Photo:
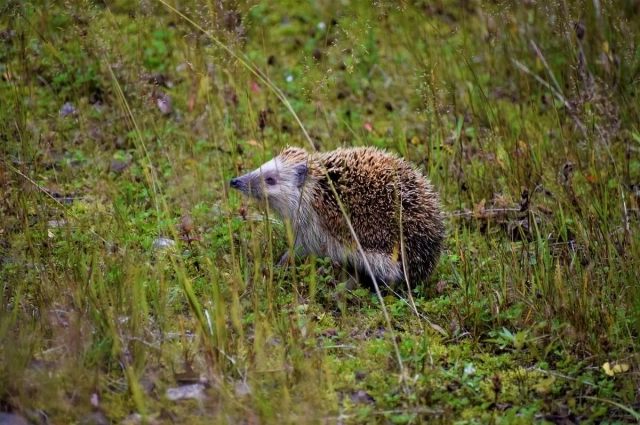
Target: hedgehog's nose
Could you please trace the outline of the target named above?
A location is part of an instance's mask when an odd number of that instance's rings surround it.
[[[240,186],[241,182],[242,181],[238,178],[232,178],[230,182],[230,186],[234,188],[238,188]]]

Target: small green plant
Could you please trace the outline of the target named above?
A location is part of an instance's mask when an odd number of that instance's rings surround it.
[[[529,344],[535,342],[535,339],[530,338],[529,331],[523,330],[513,333],[504,327],[501,331],[493,331],[488,334],[494,337],[486,341],[497,344],[503,350],[507,348],[515,350],[515,352],[519,352]]]

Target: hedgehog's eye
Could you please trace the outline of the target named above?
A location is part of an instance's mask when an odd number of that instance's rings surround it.
[[[266,179],[265,177],[265,184],[272,186],[276,184],[276,180],[275,179],[271,177],[267,177]]]

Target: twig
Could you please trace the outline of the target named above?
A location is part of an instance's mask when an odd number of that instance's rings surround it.
[[[497,215],[502,213],[515,212],[522,212],[520,207],[515,208],[501,208],[485,209],[482,211],[482,215]],[[473,211],[457,211],[447,214],[451,217],[466,217],[474,215],[477,212]]]
[[[546,374],[552,376],[561,378],[572,381],[578,381],[578,379],[565,375],[555,372],[541,369],[541,368],[536,367],[532,367],[527,369],[527,370],[531,371],[535,371]],[[592,382],[581,379],[580,382],[594,387],[598,387],[598,385]]]
[[[535,79],[546,88],[551,91],[553,95],[559,99],[567,109],[570,115],[574,121],[576,125],[583,134],[586,139],[587,134],[584,126],[577,117],[575,107],[569,103],[563,95],[556,90],[547,82],[528,69],[525,65],[518,61],[513,59],[513,63],[524,72],[531,76]]]
[[[79,227],[89,232],[101,241],[107,246],[114,247],[120,254],[124,254],[124,249],[108,241],[95,231],[88,227],[77,217],[71,213],[70,208],[66,207],[60,200],[55,197],[46,189],[22,172],[2,158],[0,158],[0,163],[4,164],[9,170],[23,178],[27,182],[35,187],[37,190],[45,195],[58,205],[64,212],[66,216],[76,221],[80,225]]]
[[[552,80],[553,81],[558,92],[562,92],[562,90],[559,84],[551,70],[545,58],[540,50],[536,44],[533,40],[530,40],[530,45],[531,43],[532,47],[543,64],[549,76]]]
[[[626,243],[630,243],[631,239],[631,233],[629,223],[629,218],[628,211],[625,198],[625,194],[621,184],[620,189],[620,194],[622,202],[623,212],[623,220],[625,237],[625,241]]]

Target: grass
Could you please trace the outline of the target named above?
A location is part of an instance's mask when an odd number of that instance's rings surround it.
[[[639,12],[635,2],[406,2],[373,5],[362,2],[145,2],[135,5],[116,0],[108,2],[9,2],[0,12],[0,282],[0,411],[40,423],[310,423],[635,423],[640,419],[639,335],[640,331],[640,195]],[[440,192],[447,217],[447,247],[432,278],[414,291],[415,311],[406,294],[381,298],[363,288],[349,289],[324,259],[309,259],[290,271],[272,267],[288,246],[284,225],[227,189],[228,179],[260,165],[286,144],[330,150],[338,146],[375,145],[400,154],[424,169]],[[170,396],[190,384],[196,398],[174,401]],[[382,315],[382,301],[391,321]]]

